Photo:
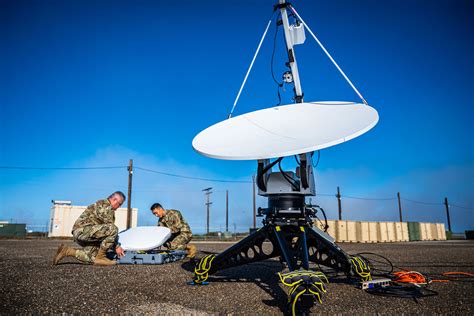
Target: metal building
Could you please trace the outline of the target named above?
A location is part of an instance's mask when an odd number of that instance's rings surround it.
[[[15,224],[9,223],[5,221],[0,221],[0,237],[25,237],[26,235],[26,224]]]
[[[58,201],[52,200],[53,204],[51,208],[49,225],[48,230],[48,237],[72,237],[72,228],[76,220],[86,208],[88,206],[76,206],[72,205],[71,201]],[[127,208],[118,208],[115,212],[115,225],[118,227],[119,231],[125,230],[127,225]],[[137,227],[137,220],[138,208],[132,208],[132,214],[131,227]]]

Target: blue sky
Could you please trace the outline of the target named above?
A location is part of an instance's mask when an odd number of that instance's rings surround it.
[[[80,167],[125,166],[131,158],[136,166],[170,173],[206,178],[249,181],[256,168],[254,161],[219,161],[200,156],[192,150],[191,141],[199,131],[226,118],[272,11],[273,1],[238,2],[234,1],[44,1],[0,0],[0,166],[47,167]],[[313,199],[324,207],[332,218],[337,218],[337,201],[332,195],[340,185],[343,196],[343,218],[358,220],[398,220],[397,200],[361,200],[348,197],[395,198],[398,190],[405,199],[436,204],[429,205],[402,200],[406,220],[445,222],[443,199],[449,197],[453,230],[459,231],[474,228],[474,129],[472,125],[474,96],[473,41],[474,6],[472,1],[362,1],[336,0],[332,1],[292,1],[295,7],[367,100],[379,112],[380,122],[368,133],[347,143],[323,150],[316,174],[317,191],[323,194]],[[127,191],[127,170],[123,168],[103,170],[20,170],[0,169],[0,218],[38,225],[46,224],[52,199],[68,199],[79,205],[87,205],[115,190]],[[230,191],[230,222],[243,230],[252,223],[252,189],[249,183],[219,183],[184,179],[135,170],[132,205],[139,208],[139,222],[144,225],[156,222],[147,208],[157,200],[166,207],[181,209],[196,231],[205,227],[205,198],[201,190],[210,186],[214,188],[211,225],[217,229],[225,225],[225,189]],[[305,45],[295,47],[306,101],[333,100],[360,101],[313,40],[308,35]],[[269,71],[274,29],[273,23],[235,111],[236,115],[275,105],[279,100]],[[277,76],[285,71],[283,42],[280,37],[277,47],[275,69]],[[290,103],[291,89],[287,89],[282,103]],[[257,204],[264,206],[266,201],[260,197]]]

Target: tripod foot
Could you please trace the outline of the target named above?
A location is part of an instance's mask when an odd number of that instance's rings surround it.
[[[196,283],[194,280],[192,281],[187,282],[187,285],[194,285],[192,286],[196,285],[198,286],[203,285],[207,285],[210,283],[206,281],[202,281],[201,283]]]
[[[289,287],[289,294],[288,301],[289,313],[292,315],[309,314],[310,310],[314,305],[315,297],[322,305],[321,294],[326,293],[324,283],[328,283],[328,279],[322,272],[318,272],[305,270],[300,270],[283,274],[279,273],[280,280],[284,285]]]
[[[370,271],[370,267],[369,263],[365,258],[357,256],[354,256],[350,258],[353,273],[354,272],[355,276],[359,278],[363,281],[371,281],[372,279]]]
[[[193,281],[189,282],[188,283],[188,284],[195,285],[202,285],[209,284],[207,280],[209,276],[209,271],[212,267],[212,263],[217,255],[212,254],[206,256],[202,258],[196,266],[195,269],[195,277]]]

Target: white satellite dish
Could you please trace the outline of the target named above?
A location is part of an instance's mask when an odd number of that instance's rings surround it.
[[[263,160],[307,153],[339,144],[359,136],[368,131],[377,124],[379,118],[376,110],[370,106],[301,17],[291,5],[284,0],[279,0],[279,6],[288,54],[288,61],[286,65],[292,70],[283,73],[283,82],[294,85],[294,96],[295,104],[273,107],[244,114],[236,117],[231,117],[272,20],[269,21],[229,114],[228,119],[209,127],[198,134],[193,140],[193,148],[202,155],[213,158],[228,160]],[[305,39],[304,28],[309,32],[359,97],[363,103],[328,101],[330,102],[304,102],[294,46],[304,43]],[[287,8],[291,11],[292,16],[297,21],[290,26],[289,22]]]
[[[168,240],[171,235],[171,231],[169,228],[156,226],[143,226],[139,227],[134,227],[119,233],[119,242],[121,243],[121,247],[126,251],[132,251],[149,250],[154,249],[161,246]]]
[[[266,159],[289,156],[313,151],[339,144],[359,136],[368,131],[377,124],[379,118],[376,110],[364,104],[349,102],[332,102],[323,102],[301,103],[274,107],[248,113],[231,118],[211,126],[198,134],[192,142],[194,150],[207,157],[228,160],[251,160]]]

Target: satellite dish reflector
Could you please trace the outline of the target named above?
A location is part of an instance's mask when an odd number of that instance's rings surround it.
[[[150,250],[158,247],[164,244],[168,240],[171,235],[171,230],[165,227],[151,226],[143,226],[139,227],[134,227],[119,233],[119,242],[121,243],[121,247],[126,251],[128,250],[133,251],[146,250]]]
[[[248,113],[228,119],[209,127],[198,134],[193,140],[192,144],[194,149],[201,154],[208,157],[227,160],[251,160],[266,159],[289,156],[318,150],[339,144],[364,134],[377,124],[379,118],[377,111],[373,108],[364,104],[345,102],[328,101],[322,102],[300,103],[274,107]]]

